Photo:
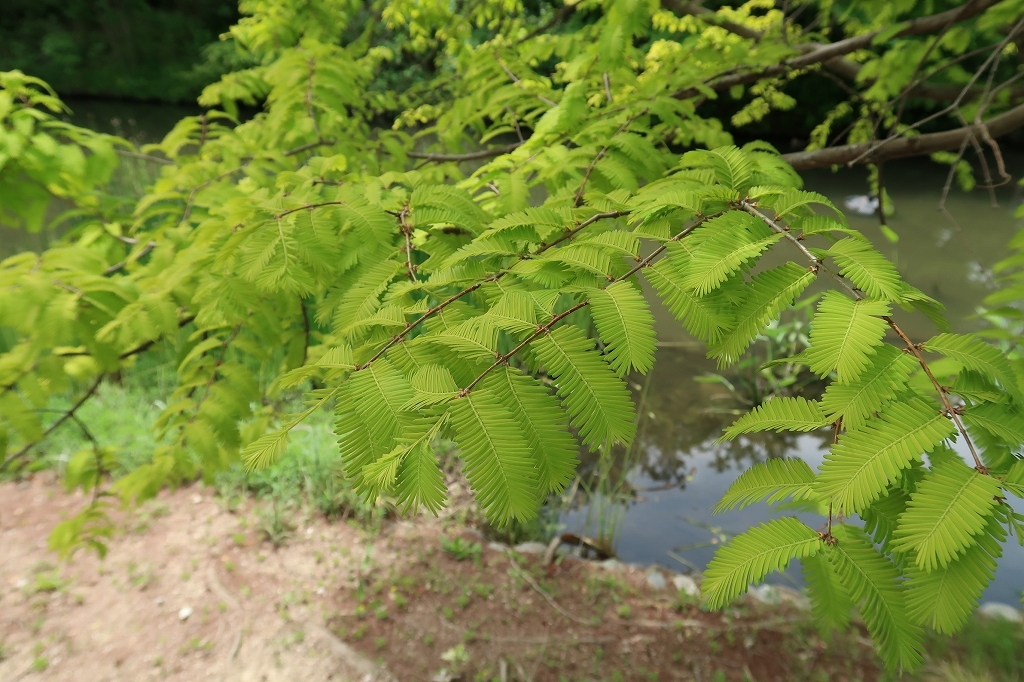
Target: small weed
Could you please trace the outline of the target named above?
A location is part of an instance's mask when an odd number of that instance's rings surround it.
[[[408,600],[401,594],[397,592],[393,594],[392,599],[397,608],[403,610],[407,608],[408,604]]]
[[[36,594],[41,593],[52,593],[60,590],[66,585],[59,577],[55,570],[51,573],[41,573],[37,575],[35,581],[31,587],[31,592]]]
[[[232,540],[235,545],[241,547],[247,545],[247,536],[243,533],[234,533],[232,536]]]
[[[160,655],[154,659],[153,663],[154,667],[161,667],[163,664],[163,659]]]
[[[479,560],[482,552],[482,547],[480,543],[468,541],[460,537],[442,537],[441,542],[442,549],[459,561],[463,561],[468,559]]]
[[[631,614],[631,607],[627,604],[622,604],[617,608],[616,612],[619,617],[626,619],[630,618]]]
[[[484,584],[475,584],[471,586],[473,592],[482,598],[486,599],[493,593],[494,589],[494,585]]]
[[[468,606],[471,600],[468,594],[464,594],[457,596],[454,600],[455,604],[464,610]]]
[[[446,606],[447,607],[442,607],[442,614],[446,620],[452,620],[454,616],[454,612],[451,608]]]
[[[352,632],[351,639],[354,641],[358,641],[362,639],[366,634],[367,630],[366,624],[362,624]]]
[[[384,620],[388,618],[388,609],[384,606],[378,606],[374,611],[374,615],[380,620]]]
[[[434,642],[435,641],[433,636],[428,634],[423,636],[423,641],[424,645],[429,646],[433,646]]]
[[[385,648],[387,644],[387,639],[384,637],[376,637],[374,641],[375,646],[379,651]]]
[[[32,670],[36,672],[41,672],[45,671],[48,667],[49,663],[47,658],[42,656],[38,656],[34,658],[31,666]]]
[[[264,539],[270,542],[275,548],[283,546],[294,533],[296,527],[287,517],[275,498],[270,507],[261,513],[259,530]]]
[[[451,666],[453,672],[458,672],[469,662],[470,658],[465,646],[465,644],[461,643],[441,653],[441,658]]]

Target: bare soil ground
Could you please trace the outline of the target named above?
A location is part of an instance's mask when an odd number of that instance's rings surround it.
[[[874,680],[879,675],[876,660],[861,633],[820,638],[803,613],[785,604],[767,607],[744,601],[722,613],[708,614],[672,591],[651,589],[639,568],[610,569],[568,556],[546,568],[539,555],[520,555],[488,542],[454,519],[388,519],[374,532],[354,524],[299,517],[294,535],[279,549],[259,537],[256,504],[251,499],[232,511],[200,485],[165,493],[137,510],[125,513],[104,561],[83,551],[64,564],[46,547],[47,535],[57,521],[81,507],[85,500],[38,476],[30,482],[0,484],[0,680],[140,681],[145,680],[315,681],[324,680],[585,680]],[[441,546],[457,536],[469,555],[460,560]]]

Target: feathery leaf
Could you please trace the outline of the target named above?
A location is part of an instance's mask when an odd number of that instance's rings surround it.
[[[731,485],[714,508],[715,514],[734,509],[741,509],[751,504],[764,500],[771,504],[787,498],[802,500],[813,496],[812,490],[816,475],[803,460],[796,458],[772,458],[761,463],[757,463],[742,473]]]
[[[588,291],[591,313],[605,347],[605,355],[612,369],[621,377],[633,369],[645,375],[654,364],[655,345],[654,318],[643,295],[629,282],[619,281],[603,289]]]

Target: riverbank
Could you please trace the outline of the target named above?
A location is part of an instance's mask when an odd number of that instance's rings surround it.
[[[489,542],[461,520],[469,502],[465,494],[447,517],[384,518],[374,523],[340,520],[332,523],[313,513],[299,513],[280,525],[279,547],[271,541],[261,505],[251,498],[230,505],[200,485],[169,492],[120,517],[105,560],[83,552],[65,565],[45,547],[52,525],[84,504],[83,497],[66,493],[44,474],[0,489],[0,680],[370,680],[757,680],[878,680],[878,663],[862,630],[824,638],[816,632],[795,593],[770,606],[747,597],[722,613],[701,612],[687,582],[663,571],[564,556],[548,565],[539,545],[512,547]]]

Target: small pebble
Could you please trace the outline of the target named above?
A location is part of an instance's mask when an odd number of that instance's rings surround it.
[[[164,599],[161,597],[157,597],[155,600],[155,604],[158,606],[162,606],[164,603]]]
[[[978,609],[979,614],[986,617],[996,619],[1000,619],[1019,623],[1024,621],[1021,611],[1007,604],[996,602],[988,602],[981,605]]]
[[[181,621],[187,620],[193,613],[193,609],[189,606],[184,606],[178,611],[178,616]]]
[[[652,589],[659,590],[664,590],[667,586],[667,582],[663,574],[656,569],[651,569],[646,574],[646,582]]]
[[[677,591],[681,591],[690,596],[696,597],[700,595],[700,591],[699,587],[691,577],[683,575],[676,575],[671,579]]]
[[[192,503],[194,504],[198,504],[202,502],[202,496],[199,494],[193,494],[191,498]]]
[[[547,548],[546,544],[538,542],[524,542],[513,547],[515,551],[522,554],[543,554]]]

